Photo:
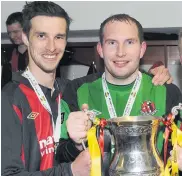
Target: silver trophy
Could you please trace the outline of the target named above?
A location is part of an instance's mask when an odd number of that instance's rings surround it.
[[[114,136],[115,142],[115,150],[114,157],[110,165],[109,172],[109,176],[159,176],[161,172],[161,168],[165,168],[163,162],[160,158],[158,153],[156,149],[156,136],[159,123],[159,117],[147,116],[126,116],[128,117],[114,118],[108,121],[108,124],[110,128],[111,132]]]

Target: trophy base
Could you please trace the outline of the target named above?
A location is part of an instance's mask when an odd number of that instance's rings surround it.
[[[109,170],[109,176],[159,176],[160,175],[160,171],[159,170],[153,171],[139,172],[125,172],[113,170]]]

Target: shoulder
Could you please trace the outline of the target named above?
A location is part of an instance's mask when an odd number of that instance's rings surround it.
[[[166,103],[167,109],[166,107],[167,111],[169,111],[170,112],[173,107],[179,105],[177,104],[182,103],[182,95],[179,88],[175,85],[173,84],[165,84],[166,90]]]
[[[19,87],[19,83],[18,83],[11,81],[5,85],[2,90],[2,95],[4,96],[13,97],[14,96],[16,92]]]
[[[145,72],[141,72],[142,74],[143,79],[150,81],[152,84],[152,77],[153,79],[152,75],[149,74]]]
[[[72,111],[78,110],[78,106],[77,99],[78,101],[77,92],[81,88],[83,84],[88,83],[90,83],[98,79],[101,75],[100,73],[95,73],[97,74],[93,74],[79,78],[76,79],[69,82],[66,87],[63,93],[63,98],[62,98],[69,106]]]
[[[65,88],[67,85],[67,84],[71,82],[71,81],[63,77],[59,77],[61,78],[56,78],[56,80],[58,84],[60,91],[62,94],[64,92]]]
[[[21,94],[20,91],[21,93],[20,88],[20,84],[25,80],[26,80],[21,74],[21,72],[14,72],[12,76],[12,80],[5,85],[2,90],[2,94],[4,98],[5,96],[9,98],[10,99],[17,99],[17,100],[22,97],[19,95]]]
[[[90,83],[96,80],[101,77],[101,73],[96,73],[94,74],[93,74],[79,78],[73,80],[68,83],[65,91],[77,91],[79,87],[80,88],[83,84],[87,83]]]
[[[166,89],[167,93],[167,96],[170,96],[172,98],[173,96],[173,99],[177,99],[182,102],[182,95],[180,90],[176,85],[172,84],[165,84]]]

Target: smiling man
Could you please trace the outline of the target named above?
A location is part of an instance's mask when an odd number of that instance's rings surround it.
[[[70,176],[78,174],[84,176],[89,174],[90,162],[88,151],[83,151],[73,163],[56,164],[54,157],[56,144],[59,140],[60,134],[61,117],[62,117],[60,108],[62,91],[67,82],[65,79],[55,79],[56,68],[64,53],[67,41],[67,37],[71,20],[65,10],[55,3],[43,1],[42,2],[36,1],[38,2],[30,2],[25,5],[23,11],[23,34],[22,38],[28,49],[29,63],[25,72],[21,73],[19,72],[15,74],[12,81],[5,86],[2,92],[2,112],[1,116],[2,128],[2,160],[1,171],[3,176],[8,176],[12,175],[21,176]]]
[[[178,87],[172,84],[160,86],[155,86],[152,82],[152,77],[144,73],[139,70],[139,63],[145,52],[147,47],[143,37],[143,29],[140,23],[135,19],[125,14],[117,14],[106,19],[100,26],[100,41],[97,46],[97,50],[100,56],[104,60],[105,72],[102,74],[97,74],[74,80],[68,85],[63,95],[63,99],[68,103],[67,111],[74,111],[67,115],[69,115],[67,122],[67,128],[69,136],[75,145],[75,150],[73,147],[67,151],[68,155],[63,155],[62,150],[58,150],[57,156],[58,160],[66,156],[65,160],[73,159],[69,155],[75,156],[75,153],[79,154],[78,149],[83,150],[81,141],[87,136],[87,131],[90,126],[87,113],[79,110],[83,109],[83,104],[87,104],[90,110],[96,110],[98,118],[103,118],[107,119],[125,116],[144,116],[162,116],[170,113],[172,108],[182,102],[182,96]],[[161,126],[157,138],[157,147],[162,157],[163,155],[163,134],[164,126]],[[69,139],[67,140],[60,140],[60,145],[58,149],[68,148]],[[110,153],[110,149],[104,146],[105,154],[104,163],[108,161],[108,154]],[[176,119],[179,126],[181,122],[178,115]],[[64,138],[68,138],[66,132]]]

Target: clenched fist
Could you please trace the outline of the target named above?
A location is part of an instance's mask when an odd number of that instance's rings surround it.
[[[67,130],[69,134],[69,137],[76,143],[81,143],[83,139],[84,140],[85,140],[87,135],[87,131],[89,130],[91,126],[91,122],[90,122],[88,114],[85,111],[87,110],[88,106],[84,105],[83,106],[82,108],[84,111],[79,111],[70,113],[70,114],[66,123],[67,127]]]

